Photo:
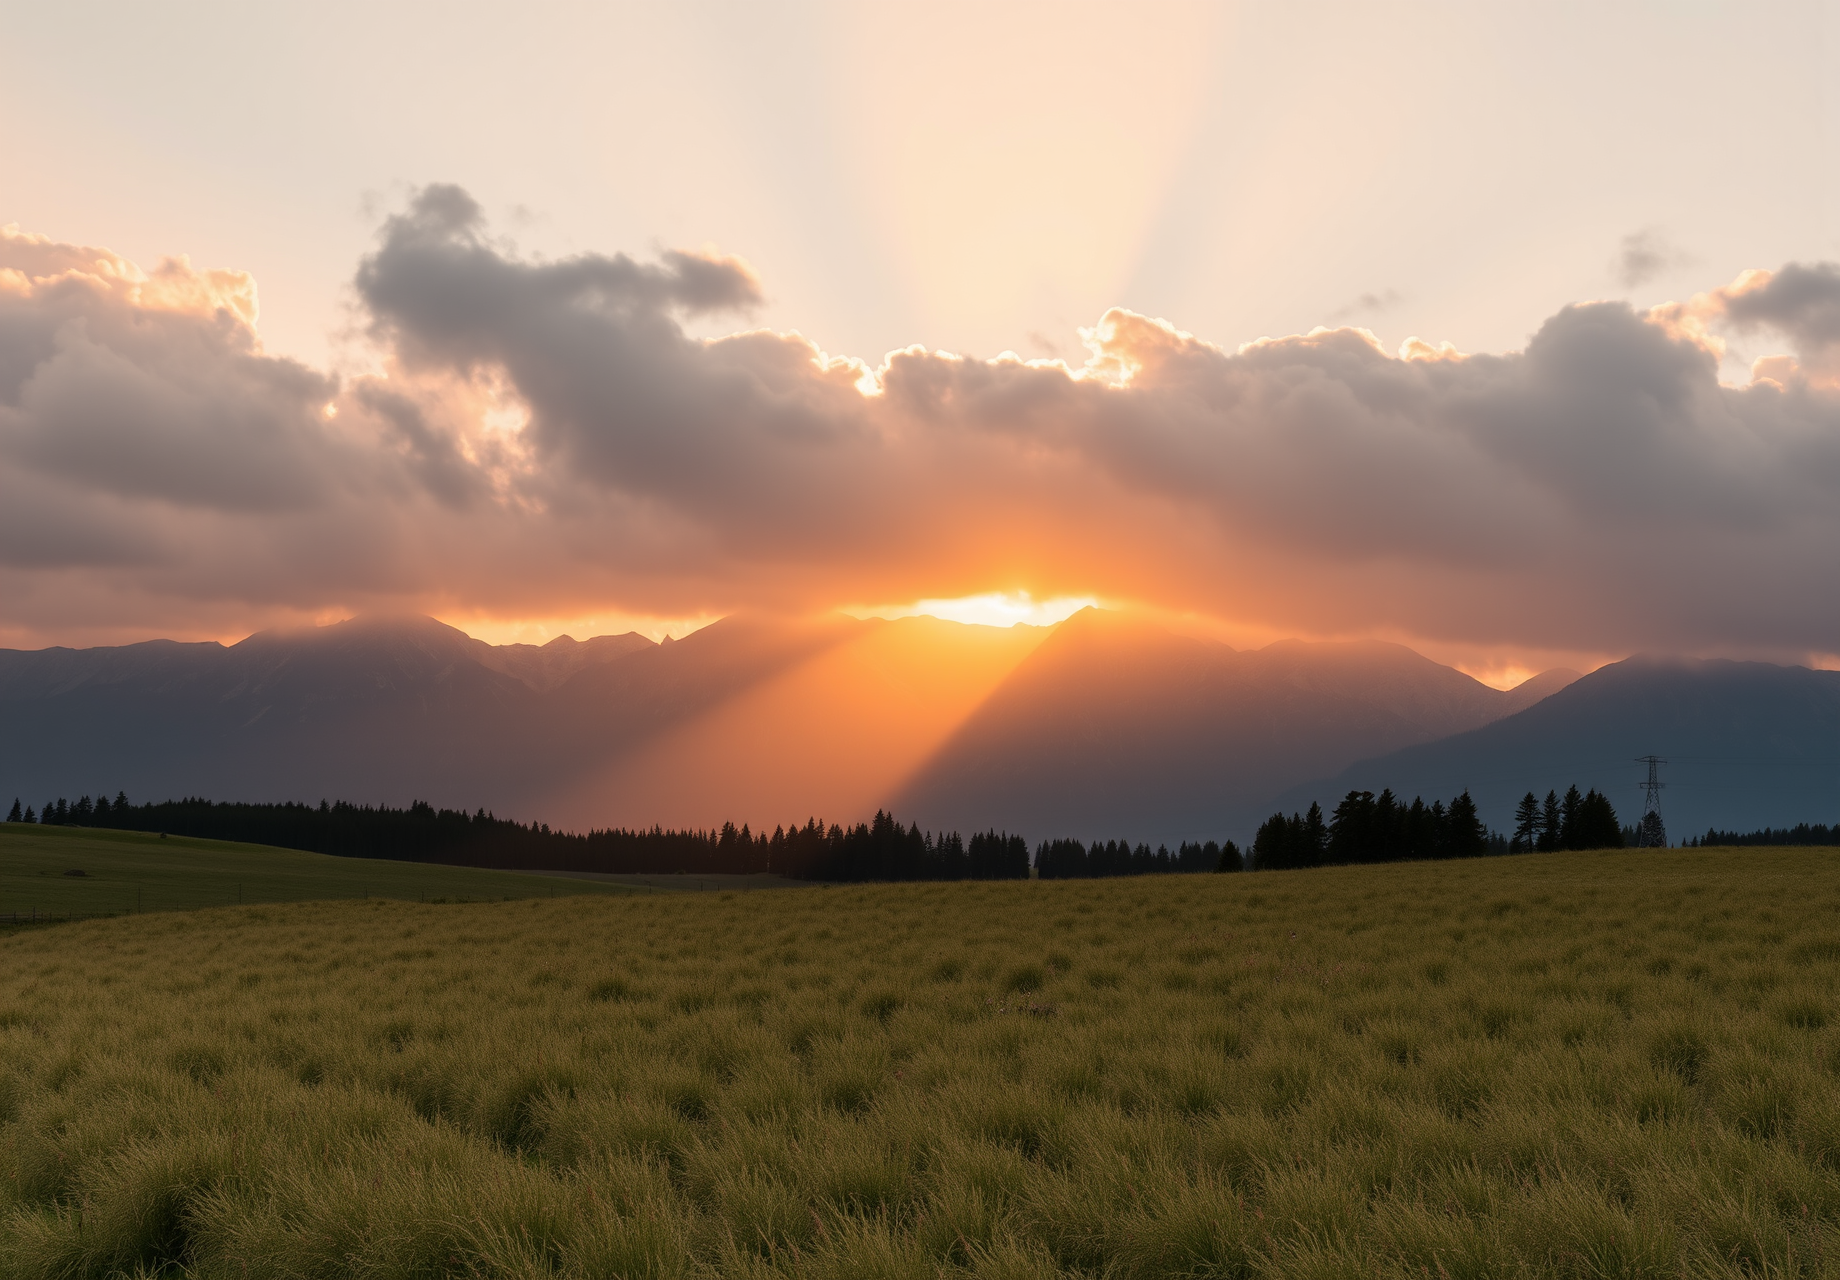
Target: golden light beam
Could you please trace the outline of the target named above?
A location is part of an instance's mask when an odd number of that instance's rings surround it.
[[[858,822],[890,802],[900,783],[935,752],[1049,632],[1044,628],[971,626],[926,616],[868,623],[862,634],[780,674],[614,763],[555,802],[564,819],[579,824],[707,828],[728,820],[765,828],[815,817],[841,822]]]

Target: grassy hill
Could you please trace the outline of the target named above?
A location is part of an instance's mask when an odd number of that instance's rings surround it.
[[[0,927],[15,918],[161,911],[243,903],[374,897],[410,900],[483,900],[622,891],[619,886],[506,872],[407,862],[342,858],[265,846],[145,833],[0,822]]]
[[[1840,1253],[1840,849],[1618,852],[1135,880],[882,885],[775,894],[649,895],[437,906],[378,900],[237,907],[89,922],[0,936],[0,1276],[447,1276],[1172,1277],[1834,1276]]]

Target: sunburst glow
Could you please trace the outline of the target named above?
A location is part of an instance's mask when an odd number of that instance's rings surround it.
[[[1101,601],[1091,596],[1061,596],[1037,601],[1029,592],[997,592],[947,599],[924,599],[904,605],[847,608],[841,611],[859,618],[878,617],[888,619],[915,616],[929,616],[960,623],[1004,627],[1020,624],[1051,626],[1064,620],[1081,609],[1098,605]]]

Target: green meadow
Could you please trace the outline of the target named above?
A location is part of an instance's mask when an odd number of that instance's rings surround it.
[[[191,909],[241,903],[380,897],[417,901],[437,899],[481,901],[621,890],[616,886],[499,871],[406,862],[343,858],[264,846],[136,832],[0,822],[0,930],[22,920]]]
[[[430,1276],[1193,1277],[1840,1276],[1840,850],[1632,851],[1246,874],[1075,881],[881,885],[751,894],[584,896],[466,904],[365,900],[211,908],[13,931],[0,939],[0,1276]]]

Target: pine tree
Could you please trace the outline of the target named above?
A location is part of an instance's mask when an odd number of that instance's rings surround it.
[[[1319,803],[1313,801],[1303,820],[1299,834],[1299,853],[1302,860],[1299,865],[1316,866],[1323,864],[1329,845],[1330,833]]]
[[[1556,791],[1549,789],[1540,814],[1538,847],[1540,851],[1549,852],[1559,848],[1562,820],[1560,803]]]
[[[1650,848],[1667,847],[1667,838],[1664,825],[1660,814],[1651,810],[1645,813],[1638,827],[1637,847]]]
[[[1583,799],[1574,783],[1562,799],[1560,809],[1560,826],[1557,847],[1568,850],[1583,849],[1584,845],[1579,842],[1579,825]]]
[[[1539,802],[1533,792],[1529,791],[1518,804],[1516,811],[1516,823],[1511,850],[1517,852],[1528,852],[1535,848],[1540,832],[1541,811]]]
[[[1400,806],[1390,788],[1384,788],[1381,794],[1376,798],[1371,812],[1368,845],[1363,861],[1377,862],[1395,860],[1399,857],[1400,832],[1402,815]]]
[[[1580,802],[1576,822],[1577,847],[1583,849],[1620,848],[1624,845],[1623,829],[1609,799],[1592,788]]]
[[[1466,789],[1450,803],[1447,819],[1447,848],[1451,857],[1481,857],[1488,852],[1488,832],[1479,818],[1477,806]]]
[[[20,801],[16,798],[8,815],[6,821],[10,823],[16,823],[23,821],[23,815]]]
[[[1375,842],[1375,800],[1372,793],[1350,790],[1337,806],[1330,820],[1327,847],[1328,861],[1340,864],[1368,861]]]
[[[1284,869],[1296,865],[1292,860],[1290,825],[1281,811],[1266,820],[1257,830],[1252,847],[1252,865],[1254,869],[1263,870]]]

